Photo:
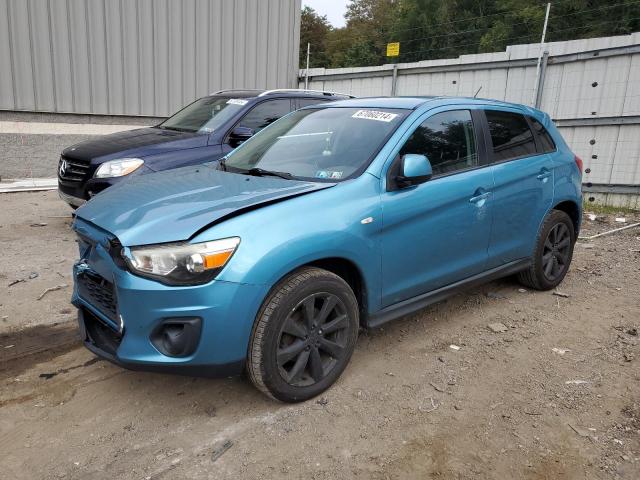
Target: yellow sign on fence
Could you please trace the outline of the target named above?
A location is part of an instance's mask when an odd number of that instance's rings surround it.
[[[400,48],[400,44],[399,42],[395,42],[393,43],[388,43],[387,45],[386,56],[389,57],[399,56]]]

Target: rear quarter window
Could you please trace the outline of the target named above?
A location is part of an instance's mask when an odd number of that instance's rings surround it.
[[[499,162],[537,154],[536,146],[532,132],[524,116],[524,115],[512,112],[492,110],[485,111],[493,147],[493,162]]]
[[[530,122],[537,140],[538,146],[540,153],[548,153],[556,151],[556,147],[555,143],[550,135],[543,125],[539,121],[532,117],[529,117]]]

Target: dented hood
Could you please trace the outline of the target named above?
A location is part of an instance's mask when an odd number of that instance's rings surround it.
[[[213,165],[201,165],[194,167],[181,168],[131,178],[105,190],[77,211],[77,216],[117,236],[124,246],[143,245],[187,240],[206,227],[227,217],[255,207],[333,186],[333,184],[286,180],[275,177],[258,177],[218,171]]]

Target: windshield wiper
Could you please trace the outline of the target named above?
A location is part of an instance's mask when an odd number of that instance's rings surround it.
[[[294,179],[293,175],[287,172],[282,172],[266,170],[258,167],[255,167],[248,170],[247,173],[254,176],[273,176],[289,180]]]

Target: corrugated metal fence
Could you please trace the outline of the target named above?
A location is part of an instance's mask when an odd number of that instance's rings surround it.
[[[539,100],[539,107],[550,114],[575,152],[584,159],[585,166],[584,180],[587,197],[600,195],[608,203],[640,208],[640,32],[632,35],[550,43],[545,45]],[[309,69],[309,88],[339,91],[359,96],[396,95],[434,95],[475,96],[527,104],[533,104],[539,44],[508,46],[505,52],[462,56],[458,58],[358,68],[330,69]],[[299,86],[303,87],[305,71],[300,70]]]
[[[51,112],[167,116],[191,101],[212,91],[228,88],[264,88],[293,87],[296,83],[299,41],[300,1],[295,0],[0,0],[0,109]]]

